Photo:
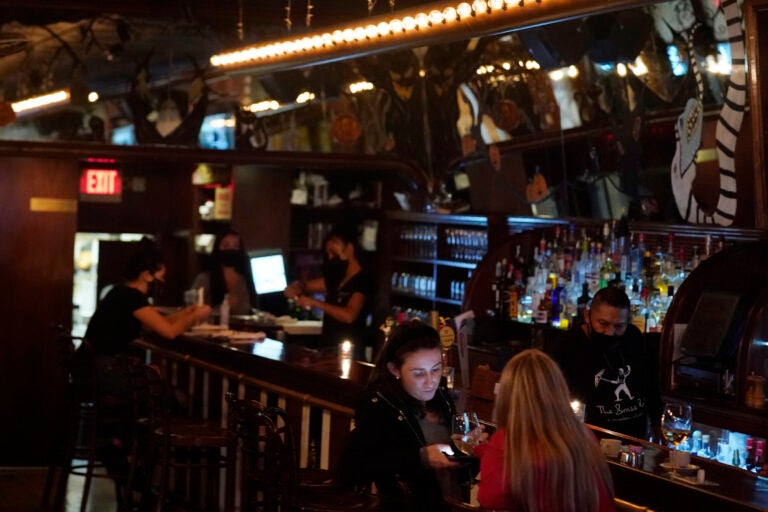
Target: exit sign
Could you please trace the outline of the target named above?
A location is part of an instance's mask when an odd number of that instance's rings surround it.
[[[82,170],[80,182],[80,196],[81,200],[89,201],[108,202],[120,202],[122,194],[122,181],[119,170],[109,169],[88,168]]]

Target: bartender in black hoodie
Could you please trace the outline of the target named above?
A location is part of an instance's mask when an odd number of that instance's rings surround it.
[[[573,330],[570,339],[559,347],[553,355],[562,369],[574,398],[585,403],[585,423],[646,440],[651,434],[658,438],[662,406],[659,390],[659,378],[645,339],[638,329],[629,323],[630,302],[624,291],[615,287],[607,287],[596,293],[584,315],[584,323]]]

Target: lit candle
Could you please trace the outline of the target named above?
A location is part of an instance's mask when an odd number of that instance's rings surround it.
[[[339,347],[339,353],[340,357],[348,358],[352,358],[353,344],[348,340],[344,340]]]
[[[585,408],[585,404],[578,400],[572,400],[570,403],[572,409],[575,415],[582,421],[584,420]]]
[[[346,357],[342,358],[340,362],[341,376],[342,379],[348,379],[351,368],[352,362],[351,358]]]

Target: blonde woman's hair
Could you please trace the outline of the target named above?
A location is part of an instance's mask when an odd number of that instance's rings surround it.
[[[506,430],[504,474],[517,505],[527,512],[590,512],[599,510],[600,486],[604,487],[606,493],[612,500],[613,486],[610,472],[595,439],[571,409],[568,386],[556,362],[540,350],[530,349],[518,354],[509,361],[503,370],[495,403],[495,418],[499,427]]]

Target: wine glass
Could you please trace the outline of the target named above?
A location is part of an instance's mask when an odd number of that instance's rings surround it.
[[[482,429],[477,414],[473,412],[462,412],[454,415],[452,421],[452,440],[456,448],[466,455],[472,455],[474,447],[479,443],[482,435]]]
[[[692,410],[690,405],[674,402],[664,403],[664,407],[661,420],[661,428],[664,436],[671,446],[671,450],[677,451],[679,445],[686,440],[691,433],[692,429]],[[671,453],[670,452],[670,461],[680,460]]]

